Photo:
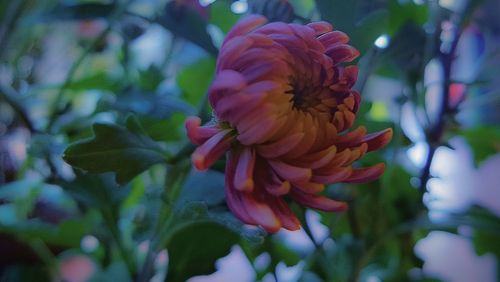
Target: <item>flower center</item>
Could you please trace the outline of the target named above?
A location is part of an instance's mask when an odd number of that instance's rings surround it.
[[[308,112],[313,114],[320,112],[327,113],[331,113],[331,108],[327,104],[325,100],[325,91],[320,87],[305,87],[299,88],[295,87],[286,94],[291,94],[290,102],[293,104],[293,108],[297,110]]]

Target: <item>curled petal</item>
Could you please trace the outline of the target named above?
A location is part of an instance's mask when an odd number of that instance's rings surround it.
[[[312,169],[316,169],[324,166],[330,163],[331,163],[337,152],[337,148],[334,144],[326,149],[315,153],[313,153],[306,155],[299,160],[303,163],[308,163]]]
[[[318,36],[331,31],[333,30],[333,26],[329,23],[324,21],[319,21],[321,22],[315,22],[307,24],[307,26],[312,28],[315,31],[316,35],[317,36]]]
[[[235,216],[245,223],[255,225],[257,225],[257,223],[250,215],[245,208],[242,197],[243,193],[235,189],[233,180],[238,160],[238,156],[230,152],[227,155],[226,167],[225,182],[225,189],[226,201],[230,210],[232,211]]]
[[[366,129],[364,126],[360,126],[354,130],[338,137],[336,141],[339,147],[350,147],[359,144],[360,142],[366,134]]]
[[[192,160],[194,167],[198,170],[202,171],[206,170],[226,152],[229,148],[231,144],[235,137],[229,134],[231,130],[227,130],[223,130],[217,133],[196,149],[192,155]]]
[[[270,203],[270,205],[275,213],[279,219],[283,227],[291,231],[294,231],[300,229],[300,222],[290,209],[285,201],[280,198],[276,197],[272,197]]]
[[[299,189],[304,192],[306,193],[315,194],[320,192],[324,190],[325,186],[325,185],[321,183],[309,182],[302,182],[300,183],[296,182],[292,184],[294,189]]]
[[[290,190],[291,189],[291,185],[289,181],[283,181],[279,180],[279,181],[274,180],[266,185],[265,188],[268,193],[275,196],[279,196],[287,194]]]
[[[267,203],[257,201],[252,195],[252,193],[242,193],[242,202],[245,208],[248,213],[257,224],[261,226],[267,231],[271,233],[277,232],[281,227],[281,222],[269,205],[265,204]]]
[[[345,179],[348,179],[352,172],[352,168],[350,167],[338,167],[336,168],[328,170],[328,174],[322,175],[317,175],[316,173],[312,175],[311,179],[313,182],[322,183],[335,183],[345,181]]]
[[[188,117],[185,123],[185,125],[188,137],[193,144],[200,145],[205,142],[210,138],[222,130],[216,126],[201,126],[201,119],[197,117]]]
[[[322,35],[317,39],[326,47],[327,47],[334,44],[342,43],[346,44],[349,40],[349,37],[344,33],[340,31],[333,31]]]
[[[236,23],[236,25],[228,32],[222,46],[223,49],[225,43],[234,37],[243,35],[249,32],[266,23],[268,21],[265,17],[257,15],[250,15],[245,17]]]
[[[239,92],[243,88],[246,86],[246,82],[242,75],[236,71],[230,70],[225,70],[220,72],[217,77],[212,84],[208,92],[209,101],[212,107],[216,107],[218,101],[222,98],[229,93],[235,92]]]
[[[289,152],[301,141],[304,136],[304,133],[300,132],[285,137],[272,143],[259,145],[257,149],[260,155],[266,158],[275,158],[285,154]]]
[[[366,168],[359,168],[353,169],[351,175],[343,182],[356,183],[360,183],[369,182],[377,179],[383,174],[385,167],[386,166],[382,163]]]
[[[347,210],[347,203],[333,200],[325,197],[305,193],[299,190],[294,189],[290,194],[293,199],[303,205],[309,207],[317,209],[324,211],[335,212],[339,212]]]
[[[328,47],[325,53],[332,59],[334,65],[341,63],[349,62],[353,60],[359,56],[360,52],[353,47],[349,45],[345,44],[336,44],[329,47]]]
[[[367,144],[368,146],[368,152],[371,151],[377,150],[383,147],[389,143],[392,138],[393,134],[393,132],[392,128],[389,128],[382,131],[365,135],[363,139],[362,138],[362,142]]]
[[[253,190],[254,186],[253,175],[255,163],[255,152],[253,148],[245,147],[239,155],[238,160],[236,167],[234,179],[234,186],[237,190],[248,192]]]
[[[276,173],[282,178],[294,182],[307,182],[311,178],[312,172],[310,168],[297,167],[278,160],[269,160],[268,162]]]

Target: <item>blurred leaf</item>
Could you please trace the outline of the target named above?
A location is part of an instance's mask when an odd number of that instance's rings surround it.
[[[474,159],[476,166],[479,166],[481,162],[485,160],[490,156],[496,154],[500,152],[500,128],[494,127],[479,127],[475,128],[462,130],[459,134],[463,136],[467,141],[471,147],[474,154]]]
[[[144,116],[138,118],[145,131],[153,140],[158,141],[176,141],[180,140],[183,135],[184,137],[184,128],[183,126],[186,119],[186,115],[181,113],[175,112],[167,119],[155,119]]]
[[[170,118],[173,113],[178,112],[190,114],[194,114],[194,108],[183,100],[170,93],[157,94],[139,91],[138,89],[133,88],[124,91],[117,96],[113,96],[112,99],[102,100],[99,105],[99,110],[104,111],[110,108],[127,114],[131,112],[138,115],[150,117],[150,118],[165,119]]]
[[[388,4],[389,12],[389,16],[388,34],[392,35],[396,34],[401,27],[408,22],[412,22],[418,25],[423,25],[428,19],[428,5],[418,5],[413,1],[408,1],[390,0]]]
[[[267,18],[269,22],[284,22],[288,23],[292,22],[295,18],[295,13],[294,8],[289,1],[273,0],[248,0],[248,9],[249,13],[254,14],[258,14],[262,15]]]
[[[363,54],[367,52],[367,50],[373,46],[376,39],[381,35],[385,33],[389,14],[387,10],[383,9],[379,9],[374,11],[373,11],[368,14],[355,23],[354,30],[350,35],[352,39],[350,43],[355,47]]]
[[[119,81],[110,78],[108,74],[101,72],[99,72],[72,82],[65,88],[69,90],[79,91],[95,89],[113,92],[117,91],[119,87]]]
[[[210,7],[211,12],[210,15],[210,23],[211,23],[217,26],[226,34],[236,23],[241,16],[232,12],[230,8],[232,1],[224,0],[220,0],[211,4]]]
[[[177,202],[182,205],[183,203],[197,201],[205,202],[209,206],[214,206],[224,201],[224,174],[210,170],[203,172],[199,172],[192,170],[187,178]]]
[[[0,223],[9,224],[13,224],[32,217],[42,218],[50,221],[50,219],[61,219],[67,217],[66,212],[70,212],[74,205],[74,201],[65,194],[63,190],[56,186],[43,183],[42,180],[24,179],[8,183],[2,186],[0,190]]]
[[[143,89],[147,91],[154,92],[162,81],[164,80],[164,76],[160,68],[153,64],[152,64],[145,70],[139,71],[139,86]]]
[[[412,175],[401,166],[392,164],[386,170],[381,180],[383,189],[381,198],[383,199],[385,210],[387,211],[386,215],[393,225],[403,222],[409,221],[415,218],[422,207],[421,202],[421,195],[417,188],[411,186],[410,182]]]
[[[281,241],[276,238],[272,238],[274,239],[267,240],[267,245],[266,249],[271,255],[273,263],[270,263],[275,266],[281,261],[285,263],[286,266],[294,266],[300,262],[300,256]]]
[[[166,246],[169,254],[169,260],[168,273],[165,281],[174,282],[184,282],[189,278],[198,275],[204,275],[213,273],[216,270],[215,265],[216,260],[228,254],[232,246],[238,242],[239,238],[237,234],[221,225],[213,222],[205,221],[201,221],[185,225],[176,230],[169,239]]]
[[[357,0],[348,1],[338,0],[316,0],[317,9],[321,14],[322,19],[331,23],[335,28],[344,32],[350,36],[351,40],[350,44],[357,48],[363,54],[372,46],[376,38],[382,34],[387,29],[388,16],[388,12],[382,5],[377,3],[372,7],[369,1]],[[371,6],[367,9],[362,9],[365,5]]]
[[[371,119],[375,121],[386,121],[390,120],[390,115],[389,110],[386,104],[387,103],[379,102],[373,102],[369,113],[368,114]]]
[[[382,56],[383,60],[391,62],[394,68],[399,71],[418,73],[419,76],[423,65],[427,62],[423,62],[424,56],[424,50],[426,39],[426,34],[422,27],[412,22],[408,22],[403,26],[401,27],[392,39],[388,47],[383,51]]]
[[[129,117],[126,123],[126,127],[110,124],[94,124],[93,128],[94,134],[93,138],[81,141],[70,145],[65,151],[63,157],[66,162],[73,166],[87,171],[93,173],[114,172],[116,175],[116,181],[121,184],[125,183],[154,164],[165,161],[166,154],[164,150],[148,136],[147,136],[135,117]]]
[[[130,191],[130,187],[121,187],[116,184],[111,173],[103,174],[84,174],[77,172],[77,176],[72,182],[62,181],[60,184],[74,199],[84,204],[88,207],[99,208],[107,207],[115,208],[123,201]]]
[[[94,2],[74,4],[68,4],[63,1],[61,1],[55,8],[48,13],[44,19],[49,20],[90,20],[100,18],[109,18],[116,6],[116,3],[113,2],[108,4]]]
[[[96,272],[89,280],[89,282],[115,281],[126,282],[132,281],[130,278],[126,265],[122,262],[116,262],[108,266],[104,271]]]
[[[496,233],[492,233],[479,230],[476,230],[474,233],[473,240],[476,251],[476,253],[480,256],[490,253],[494,254],[498,258],[500,258],[500,244],[496,243],[500,241],[500,234]]]
[[[47,270],[45,266],[41,265],[27,265],[20,264],[16,265],[13,265],[2,267],[2,272],[0,275],[0,281],[51,281],[51,277]]]
[[[63,221],[57,225],[45,223],[35,219],[24,221],[14,225],[6,225],[0,224],[0,233],[4,233],[11,234],[19,238],[30,241],[36,239],[42,240],[44,243],[55,246],[64,247],[78,247],[83,236],[89,232],[92,227],[88,217],[87,219],[74,219]]]
[[[186,5],[178,5],[176,1],[171,1],[166,4],[163,15],[159,17],[158,22],[163,26],[169,30],[175,35],[188,40],[201,47],[212,55],[217,55],[218,50],[213,44],[212,39],[207,31],[207,20],[194,9],[191,8]]]
[[[185,68],[178,74],[177,78],[177,82],[179,86],[182,90],[185,96],[185,100],[192,105],[197,106],[202,100],[205,95],[207,95],[207,91],[212,81],[215,69],[215,60],[211,58],[204,58],[193,64]]]
[[[142,178],[134,178],[131,182],[131,190],[127,197],[124,201],[123,206],[125,208],[131,208],[137,205],[140,201],[145,192],[145,186],[144,179]]]

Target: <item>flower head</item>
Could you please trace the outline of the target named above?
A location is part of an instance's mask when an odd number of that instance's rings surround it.
[[[349,37],[340,31],[334,31],[331,25],[325,22],[317,22],[306,25],[288,24],[277,22],[266,24],[266,18],[258,16],[248,16],[235,25],[223,42],[217,62],[216,76],[208,92],[208,98],[214,112],[214,120],[203,127],[199,118],[191,117],[186,122],[188,136],[194,144],[199,145],[192,156],[193,165],[199,170],[205,170],[227,152],[225,187],[227,203],[231,211],[244,223],[261,226],[269,232],[276,232],[282,227],[291,230],[300,229],[300,223],[285,201],[284,195],[304,206],[326,211],[344,211],[348,204],[319,195],[327,184],[339,182],[366,182],[379,178],[385,167],[381,164],[366,168],[354,168],[352,163],[368,152],[381,148],[390,141],[392,134],[391,128],[377,133],[368,134],[363,126],[348,132],[353,124],[360,101],[359,93],[351,89],[357,78],[357,66],[342,66],[355,59],[359,54],[357,50],[347,44]]]

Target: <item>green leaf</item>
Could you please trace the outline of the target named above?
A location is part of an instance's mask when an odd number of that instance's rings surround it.
[[[239,237],[236,233],[217,223],[206,221],[201,221],[185,225],[181,229],[177,229],[169,239],[166,245],[169,256],[169,260],[168,273],[165,281],[174,282],[184,282],[189,278],[198,275],[204,275],[213,273],[216,269],[214,264],[216,260],[228,254],[232,246],[238,242]]]
[[[139,71],[139,86],[143,89],[147,91],[151,91],[151,92],[155,91],[160,83],[164,80],[164,76],[160,68],[153,64],[151,65],[150,65],[148,69],[141,71]]]
[[[106,4],[93,2],[95,3],[68,4],[64,4],[64,2],[60,2],[61,4],[57,5],[54,9],[49,12],[44,19],[49,20],[89,20],[99,18],[108,18],[116,7],[115,3]]]
[[[74,199],[88,207],[99,208],[115,208],[123,201],[130,191],[129,186],[121,187],[116,184],[111,173],[101,174],[83,174],[77,171],[76,173],[77,177],[71,182],[63,181],[59,183]]]
[[[109,75],[103,72],[99,72],[77,80],[71,82],[66,89],[76,91],[80,91],[94,89],[109,91],[113,92],[117,90],[120,82],[109,77]]]
[[[118,95],[115,99],[105,100],[99,103],[98,111],[106,111],[110,109],[119,111],[125,114],[132,113],[143,117],[145,116],[150,118],[167,119],[171,117],[173,113],[179,113],[194,114],[195,110],[192,106],[172,93],[154,94],[154,93],[139,91],[138,89],[132,88],[133,89],[128,89]]]
[[[204,58],[193,64],[185,68],[178,74],[177,78],[177,82],[179,86],[182,90],[186,101],[192,105],[197,106],[206,94],[209,86],[212,81],[214,73],[215,67],[215,60],[212,58]]]
[[[489,232],[478,230],[477,229],[474,233],[473,239],[476,252],[479,256],[489,253],[493,253],[500,259],[500,244],[494,243],[495,242],[499,242],[500,238],[500,234],[498,233]]]
[[[42,222],[36,219],[22,222],[14,225],[6,225],[0,224],[0,233],[4,233],[11,234],[19,238],[29,241],[35,239],[39,239],[49,245],[64,247],[78,247],[83,236],[89,232],[92,225],[88,219],[73,219],[64,221],[56,225]]]
[[[204,172],[198,172],[193,170],[188,177],[181,191],[182,191],[177,201],[178,205],[181,205],[188,202],[193,202],[200,201],[204,202],[209,206],[214,206],[224,201],[224,176],[222,173],[211,170]]]
[[[165,151],[156,143],[151,138],[145,134],[141,126],[135,118],[129,116],[126,127],[110,124],[94,124],[93,128],[94,134],[93,138],[81,141],[71,145],[64,152],[63,158],[66,162],[74,167],[93,173],[115,172],[116,176],[116,181],[121,184],[125,183],[154,164],[165,161],[166,155]]]
[[[424,54],[426,34],[423,28],[413,22],[407,22],[406,24],[399,28],[397,32],[392,39],[388,48],[383,51],[382,56],[382,60],[390,62],[397,71],[411,72],[420,75],[418,73],[422,67],[427,62],[424,62]]]
[[[206,50],[210,55],[217,55],[218,50],[213,44],[212,39],[207,31],[207,20],[195,10],[185,5],[178,5],[175,1],[167,2],[163,15],[157,20],[160,24],[169,30],[175,35],[181,37],[190,41]]]
[[[372,46],[376,38],[386,30],[388,21],[388,11],[376,3],[372,6],[368,1],[356,0],[349,1],[337,0],[316,0],[317,9],[321,14],[322,19],[331,23],[335,28],[344,32],[350,36],[351,40],[350,44],[357,48],[363,54]],[[364,6],[369,6],[368,12],[363,10]]]
[[[471,147],[474,154],[474,160],[477,167],[481,162],[485,160],[490,156],[496,154],[500,152],[500,128],[494,127],[476,127],[478,128],[467,129],[460,132],[459,134],[463,136],[467,141]]]
[[[230,6],[232,1],[223,0],[219,0],[210,5],[211,12],[210,15],[210,23],[211,23],[217,26],[226,34],[236,23],[240,17],[240,16],[236,14],[231,11]]]
[[[112,281],[128,282],[131,281],[126,265],[122,262],[115,262],[109,266],[103,271],[98,272],[92,276],[89,280],[89,282],[93,282]]]
[[[389,35],[394,35],[399,29],[402,26],[408,22],[412,22],[422,26],[428,19],[428,13],[429,5],[418,5],[413,2],[415,1],[406,1],[390,0],[388,4],[389,11],[390,13],[388,31]]]
[[[186,119],[186,115],[182,113],[175,112],[167,119],[155,119],[145,116],[138,117],[139,120],[145,131],[153,140],[158,141],[178,141],[185,135],[183,126]]]

